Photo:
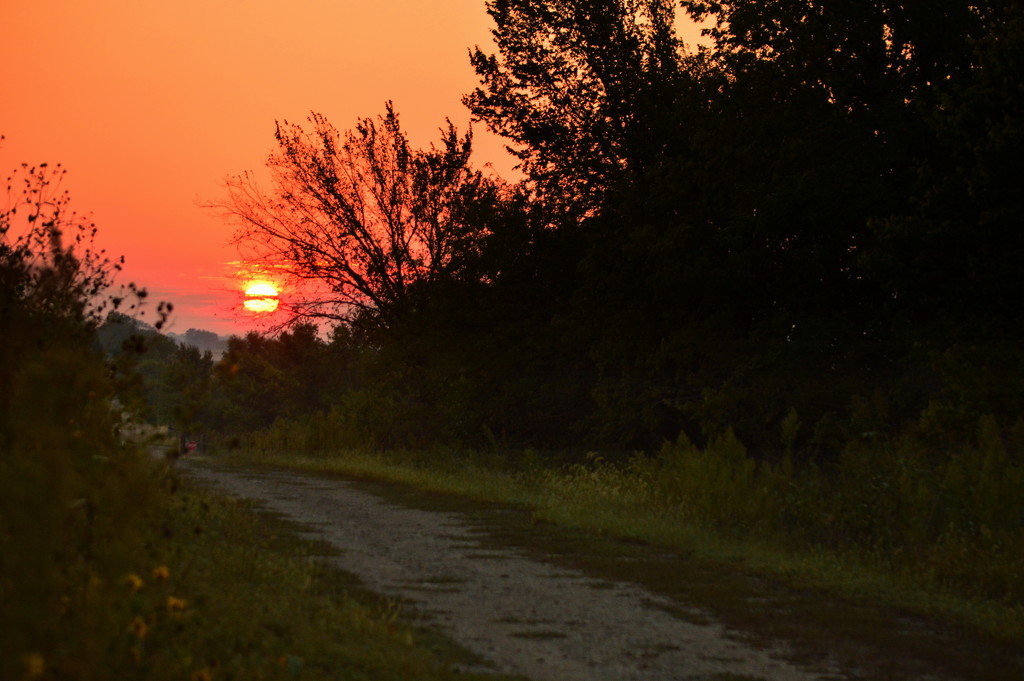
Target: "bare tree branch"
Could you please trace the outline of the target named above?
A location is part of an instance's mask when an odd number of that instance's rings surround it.
[[[328,295],[309,294],[291,306],[295,317],[349,320],[356,314],[373,314],[383,323],[406,303],[412,288],[459,275],[465,259],[477,252],[485,229],[467,219],[469,205],[497,185],[470,166],[472,133],[460,136],[450,120],[441,132],[441,144],[424,150],[412,149],[390,101],[383,116],[358,120],[354,129],[341,133],[320,114],[310,114],[307,127],[283,121],[276,128],[277,149],[267,159],[272,185],[268,192],[259,186],[251,172],[228,178],[227,198],[211,206],[236,223],[235,244],[250,251],[252,258],[286,271],[297,280],[317,281]]]

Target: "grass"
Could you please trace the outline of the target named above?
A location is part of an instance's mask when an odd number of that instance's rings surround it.
[[[652,503],[652,486],[641,471],[597,461],[561,469],[517,469],[480,455],[461,457],[401,453],[383,454],[348,451],[317,455],[251,452],[243,457],[249,462],[386,481],[480,501],[505,503],[527,509],[537,523],[584,530],[593,537],[609,537],[662,547],[713,564],[732,566],[747,574],[764,575],[802,590],[818,591],[855,602],[872,601],[894,612],[929,618],[939,625],[963,628],[1001,645],[1024,646],[1024,608],[1014,601],[983,597],[905,569],[893,569],[887,558],[871,551],[838,550],[822,544],[796,542],[777,535],[722,531],[709,524],[696,522],[684,504]]]
[[[9,544],[0,560],[0,586],[7,611],[0,629],[0,677],[14,681],[111,679],[214,681],[221,679],[437,680],[498,678],[465,671],[479,661],[440,636],[409,624],[400,604],[361,589],[356,580],[315,560],[326,553],[323,544],[299,539],[294,527],[243,502],[217,496],[127,453],[134,469],[120,471],[138,493],[135,507],[108,507],[129,519],[77,553],[40,544]],[[98,499],[92,525],[70,535],[71,546],[103,528],[103,499]],[[48,501],[40,494],[37,505]]]
[[[413,628],[403,622],[399,605],[361,590],[352,578],[312,560],[323,552],[317,544],[297,539],[292,527],[254,511],[243,503],[215,497],[194,489],[176,492],[167,525],[171,534],[169,563],[181,570],[180,592],[190,604],[192,615],[172,646],[186,652],[200,669],[208,669],[225,678],[390,679],[418,679],[485,678],[454,671],[454,664],[468,660],[466,654],[433,634]]]

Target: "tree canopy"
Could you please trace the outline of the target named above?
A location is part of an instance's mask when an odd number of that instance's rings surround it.
[[[465,98],[465,103],[489,128],[510,140],[512,150],[522,162],[522,168],[544,197],[572,215],[591,215],[601,203],[601,197],[623,172],[645,162],[650,144],[657,144],[659,114],[671,108],[680,82],[686,75],[682,68],[682,45],[673,31],[673,3],[662,0],[605,0],[584,3],[573,0],[490,0],[486,7],[495,23],[494,33],[498,54],[488,54],[477,47],[470,57],[482,84]]]

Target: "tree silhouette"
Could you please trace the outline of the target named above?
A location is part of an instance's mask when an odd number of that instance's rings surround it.
[[[498,54],[487,54],[478,47],[470,57],[482,85],[463,99],[466,105],[494,131],[510,140],[523,170],[549,202],[577,215],[587,216],[596,210],[606,189],[624,173],[643,163],[678,92],[677,84],[682,75],[682,44],[675,33],[673,4],[664,0],[601,0],[585,3],[574,0],[489,0],[486,8],[494,20]]]
[[[319,113],[308,117],[309,129],[284,121],[276,126],[277,149],[267,161],[274,187],[266,193],[249,173],[229,179],[229,197],[218,206],[239,223],[236,240],[253,258],[298,280],[315,284],[284,303],[296,318],[347,320],[361,314],[384,324],[405,305],[416,287],[460,275],[467,257],[476,251],[484,230],[468,218],[475,201],[495,190],[492,182],[470,167],[472,133],[461,136],[449,120],[438,145],[423,149],[412,149],[390,101],[383,116],[360,119],[354,129],[341,133]]]

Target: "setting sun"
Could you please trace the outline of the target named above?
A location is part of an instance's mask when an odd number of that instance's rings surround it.
[[[278,295],[277,289],[271,284],[264,282],[260,282],[252,285],[245,292],[247,296],[254,296],[261,297],[268,296],[273,297]]]
[[[248,287],[245,292],[246,298],[243,305],[246,310],[257,313],[265,313],[274,312],[277,308],[279,303],[277,290],[273,285],[266,282],[257,282]]]

